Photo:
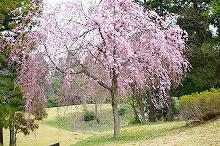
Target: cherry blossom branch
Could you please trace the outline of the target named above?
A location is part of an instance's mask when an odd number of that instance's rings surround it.
[[[89,72],[83,64],[80,64],[83,69],[83,72],[90,78],[91,78],[98,83],[98,84],[107,89],[110,91],[112,91],[111,87],[110,87],[102,81],[100,80],[95,76],[90,73]]]

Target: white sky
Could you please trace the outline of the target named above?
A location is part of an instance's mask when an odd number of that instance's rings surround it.
[[[52,6],[53,6],[57,3],[62,2],[70,2],[75,0],[44,0],[44,3],[48,3]],[[84,5],[88,5],[88,1],[92,1],[90,0],[82,0],[83,4]],[[98,2],[101,0],[91,0],[94,2]]]
[[[45,3],[49,3],[50,5],[54,6],[55,4],[59,2],[70,2],[74,0],[44,0]],[[86,4],[89,0],[82,0],[84,5],[85,4],[86,5]],[[100,0],[92,0],[93,2],[99,2]],[[90,0],[91,1],[91,0]]]
[[[45,3],[48,3],[53,6],[57,3],[60,2],[69,2],[73,0],[44,0]]]

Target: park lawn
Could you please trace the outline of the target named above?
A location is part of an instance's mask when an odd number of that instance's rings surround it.
[[[82,141],[78,142],[76,145],[86,146],[87,145],[114,145],[136,145],[140,146],[145,145],[187,145],[185,146],[191,145],[195,146],[206,145],[220,145],[220,119],[216,119],[207,122],[200,125],[194,126],[187,126],[187,123],[183,121],[165,122],[148,123],[144,125],[139,124],[135,125],[128,126],[121,129],[121,138],[117,139],[112,138],[113,134],[113,131],[105,132],[94,136]]]
[[[45,120],[45,121],[52,120],[56,119],[57,117],[64,116],[67,114],[77,112],[82,112],[83,110],[83,106],[81,105],[72,105],[74,106],[69,106],[57,107],[47,108],[46,110],[48,115],[46,119]],[[109,104],[102,104],[101,107],[102,110],[108,109],[112,109],[112,106]],[[94,112],[95,106],[94,104],[88,104],[86,105],[87,109],[87,110],[91,111],[93,110]]]
[[[79,121],[79,118],[83,116],[84,113],[82,112],[76,112],[68,113],[62,116],[61,116],[56,119],[50,120],[45,121],[45,124],[49,126],[58,128],[70,131],[80,131],[95,134],[106,131],[112,130],[114,126],[113,119],[112,109],[111,108],[107,108],[108,106],[109,105],[105,105],[105,108],[102,108],[101,112],[100,110],[98,111],[99,119],[99,123],[97,123],[97,121],[95,119],[90,121]],[[120,110],[121,109],[125,109],[124,110],[123,114],[119,114],[120,116],[120,125],[122,126],[126,126],[134,120],[134,117],[133,110],[127,106],[123,106],[119,107],[119,112]],[[94,109],[90,109],[89,111],[94,111]]]
[[[60,142],[61,146],[69,146],[69,145],[77,142],[87,138],[91,136],[91,134],[75,132],[70,132],[65,130],[59,129],[42,124],[40,124],[39,129],[27,136],[22,135],[24,134],[19,134],[18,137],[17,142],[17,146],[48,146],[55,143]],[[4,140],[5,145],[8,145],[9,143],[9,132],[8,128],[6,132],[4,132],[4,136],[5,142]]]
[[[73,132],[58,128],[49,126],[44,124],[46,121],[53,120],[60,116],[71,113],[72,112],[82,112],[82,106],[80,105],[75,105],[73,106],[68,106],[57,108],[55,107],[46,109],[48,116],[39,125],[39,129],[29,135],[25,136],[23,134],[19,134],[18,137],[17,142],[17,146],[47,146],[54,143],[59,142],[60,142],[61,146],[66,146],[70,145],[87,138],[91,136],[92,136],[92,134],[80,132]],[[9,145],[9,130],[7,129],[5,130],[4,131],[4,145],[7,146]],[[104,109],[110,109],[112,105],[105,105],[101,107]],[[90,104],[92,105],[87,105],[88,109],[90,110],[94,109],[94,105]]]
[[[98,134],[94,135],[86,132],[82,132],[82,130],[72,132],[67,129],[68,128],[56,127],[55,119],[67,116],[71,113],[77,114],[82,112],[82,106],[70,106],[68,107],[62,107],[57,110],[57,108],[51,108],[47,109],[48,117],[41,122],[38,130],[31,134],[27,136],[20,134],[18,135],[17,146],[47,146],[56,142],[60,142],[61,146],[78,145],[118,145],[183,145],[191,145],[195,146],[200,145],[220,145],[220,119],[212,120],[197,126],[187,126],[186,122],[182,121],[164,122],[148,123],[144,125],[140,124],[124,126],[121,127],[121,138],[117,139],[112,138],[113,134],[112,130],[103,132],[96,130]],[[9,129],[4,130],[4,135],[5,145],[8,145],[9,141]],[[110,113],[111,105],[103,105],[102,108],[105,115],[105,111]],[[88,130],[94,130],[94,128],[101,128],[99,127],[94,127],[92,121],[87,123],[85,126],[87,128],[92,125],[91,129],[85,129]],[[94,110],[94,105],[87,105],[89,111]],[[49,124],[44,124],[52,121],[53,123]]]

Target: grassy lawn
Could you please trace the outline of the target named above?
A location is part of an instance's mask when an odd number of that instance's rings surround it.
[[[17,146],[47,146],[54,143],[59,142],[60,142],[61,146],[67,146],[78,142],[91,136],[93,136],[92,135],[88,133],[78,132],[73,132],[69,131],[59,128],[49,126],[44,124],[45,122],[50,121],[55,121],[58,117],[67,115],[68,114],[73,112],[74,113],[81,112],[82,110],[82,106],[80,105],[76,105],[78,106],[69,106],[57,108],[49,108],[47,109],[48,117],[41,122],[38,129],[34,132],[29,135],[25,136],[23,134],[19,134],[18,137],[17,142]],[[4,131],[4,142],[5,146],[9,146],[9,130],[7,129],[5,130]],[[112,107],[109,105],[105,105],[101,108],[105,109],[109,109]],[[90,110],[94,109],[94,105],[88,105],[88,109]],[[52,123],[55,124],[57,123]]]
[[[114,129],[113,128],[113,120],[112,109],[105,108],[100,111],[99,112],[99,116],[100,122],[98,123],[97,124],[96,120],[86,121],[82,121],[78,124],[77,128],[74,128],[74,125],[77,124],[77,118],[79,118],[79,116],[83,116],[83,112],[77,112],[69,113],[56,119],[50,120],[45,121],[45,124],[50,126],[70,131],[83,131],[97,134],[97,133],[106,131]],[[120,118],[120,125],[122,126],[126,126],[134,119],[132,111],[133,110],[127,107],[123,107],[125,110],[126,108],[124,115],[121,115]],[[91,108],[90,111],[92,110]]]
[[[89,138],[74,145],[80,145],[84,146],[89,145],[187,145],[185,146],[191,145],[195,146],[204,145],[220,145],[220,119],[216,119],[200,125],[196,126],[186,126],[186,122],[181,121],[167,122],[162,122],[150,123],[143,125],[137,124],[139,125],[133,125],[121,128],[121,138],[117,139],[112,138],[113,134],[113,131],[106,132]]]
[[[75,112],[73,113],[69,113],[63,116],[58,117],[55,119],[48,120],[43,123],[43,124],[53,127],[60,129],[67,130],[71,132],[73,131],[73,127],[74,123],[79,115],[80,115],[81,112]]]
[[[63,146],[67,146],[73,143],[75,143],[87,138],[91,136],[91,135],[86,133],[72,132],[55,128],[41,124],[39,128],[39,129],[27,136],[22,135],[24,134],[19,134],[18,137],[17,142],[17,146],[48,146],[57,142],[61,142],[59,143]],[[4,142],[6,146],[10,145],[9,144],[9,133],[7,128],[7,131],[4,132],[4,137],[5,141]]]
[[[120,117],[121,121],[121,137],[117,139],[112,138],[113,134],[113,124],[111,106],[109,105],[103,105],[100,114],[100,124],[98,124],[94,121],[82,122],[78,130],[74,130],[73,127],[74,122],[76,122],[78,116],[82,114],[82,106],[73,106],[57,108],[51,108],[47,109],[48,117],[40,123],[39,129],[27,136],[19,133],[17,141],[17,146],[47,146],[56,142],[60,142],[61,146],[78,145],[88,146],[93,145],[136,145],[140,146],[145,145],[182,145],[186,146],[190,145],[194,146],[207,145],[213,145],[220,146],[220,118],[218,119],[212,120],[197,126],[187,126],[187,123],[183,121],[163,122],[148,123],[144,125],[141,124],[129,125],[133,117],[131,112],[128,108],[124,115]],[[9,129],[4,130],[4,135],[5,145],[7,146],[9,142]],[[87,105],[89,111],[94,110],[94,105]]]

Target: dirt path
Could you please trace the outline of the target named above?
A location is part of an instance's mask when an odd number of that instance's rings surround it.
[[[73,127],[73,131],[78,130],[80,130],[82,125],[84,121],[84,116],[83,115],[79,115],[75,121]]]
[[[87,131],[81,129],[82,124],[83,126],[84,121],[84,117],[85,116],[81,115],[80,116],[79,115],[77,119],[74,123],[72,131],[73,130],[75,132],[84,132],[90,134],[97,135],[95,134],[100,134],[101,132]]]

